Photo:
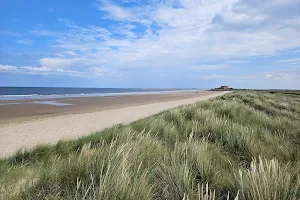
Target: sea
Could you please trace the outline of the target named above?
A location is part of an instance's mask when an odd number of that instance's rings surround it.
[[[162,88],[156,89],[150,88],[84,88],[50,87],[0,87],[0,100],[28,100],[43,99],[66,98],[84,97],[111,96],[123,95],[146,94],[166,93],[173,92],[196,91],[201,89],[191,88],[182,89],[176,88]]]

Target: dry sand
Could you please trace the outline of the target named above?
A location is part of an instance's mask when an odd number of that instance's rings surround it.
[[[31,148],[39,144],[52,144],[60,141],[58,140],[75,138],[89,134],[117,124],[125,124],[160,112],[172,108],[182,105],[194,103],[198,101],[202,101],[211,98],[222,95],[227,92],[215,92],[211,93],[207,92],[203,92],[196,97],[190,98],[185,98],[178,100],[173,100],[141,105],[128,106],[114,109],[92,112],[76,114],[72,114],[53,117],[43,118],[39,120],[31,120],[20,123],[10,124],[0,127],[0,157],[6,157],[16,152],[18,149]]]

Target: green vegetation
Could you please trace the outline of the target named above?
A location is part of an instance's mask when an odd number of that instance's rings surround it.
[[[31,151],[18,153],[14,156],[0,161],[0,198],[23,199],[151,199],[279,199],[300,199],[300,95],[269,92],[239,91],[204,102],[180,107],[140,120],[129,125],[121,125],[72,141],[63,141],[53,146],[40,146]]]

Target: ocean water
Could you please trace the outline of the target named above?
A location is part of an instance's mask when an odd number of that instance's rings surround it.
[[[48,105],[60,107],[63,106],[69,106],[74,105],[69,103],[64,103],[57,101],[33,101],[31,102],[19,102],[15,103],[14,101],[14,103],[8,102],[4,103],[0,103],[0,106],[14,105],[27,104],[37,104]]]
[[[64,98],[82,97],[105,96],[128,95],[138,94],[157,93],[179,92],[184,91],[195,91],[200,89],[178,89],[174,88],[170,89],[146,89],[124,88],[65,88],[43,87],[0,87],[0,100],[20,100],[43,99]]]

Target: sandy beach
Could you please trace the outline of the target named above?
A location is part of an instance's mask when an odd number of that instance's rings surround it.
[[[199,91],[197,92],[178,92],[155,94],[148,94],[128,95],[118,96],[96,97],[65,98],[48,99],[32,100],[0,100],[0,127],[5,126],[9,124],[13,124],[27,121],[38,120],[45,118],[65,115],[87,113],[126,107],[146,104],[191,98],[216,93],[209,91]],[[44,102],[55,102],[65,104],[73,104],[70,106],[57,106],[42,104]],[[38,103],[31,103],[33,102],[40,102]]]
[[[117,124],[125,124],[149,116],[167,109],[173,108],[182,105],[204,100],[222,95],[226,92],[197,91],[199,92],[188,92],[161,94],[152,94],[108,97],[97,97],[66,99],[60,99],[50,100],[69,104],[73,104],[68,106],[58,106],[38,104],[28,104],[4,105],[0,106],[0,156],[3,157],[11,155],[20,149],[31,148],[39,144],[52,144],[64,139],[71,139],[89,134]],[[21,103],[14,101],[7,101],[3,103]],[[28,100],[22,102],[29,102]]]

